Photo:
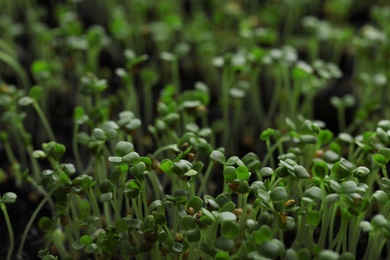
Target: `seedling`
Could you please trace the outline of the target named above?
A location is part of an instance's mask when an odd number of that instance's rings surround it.
[[[8,192],[0,196],[0,206],[5,218],[6,224],[8,230],[9,242],[9,247],[6,259],[9,260],[11,259],[14,247],[14,235],[11,222],[7,211],[6,204],[14,204],[17,198],[16,194],[12,192]]]
[[[27,223],[16,223],[8,214],[11,203],[25,201],[24,192],[10,191],[1,195],[0,202],[10,243],[2,243],[9,249],[6,258],[23,258],[32,230],[38,230],[46,246],[28,254],[45,259],[110,258],[143,259],[330,259],[377,258],[390,253],[388,222],[390,183],[387,170],[390,154],[389,96],[383,94],[388,86],[389,7],[385,4],[371,8],[367,3],[354,4],[350,1],[178,1],[85,1],[71,0],[64,4],[39,1],[5,1],[0,23],[0,63],[0,153],[5,160],[1,161],[0,180],[3,186],[14,183],[29,194],[39,193],[43,198],[32,211],[22,212],[29,217]],[[328,118],[316,118],[330,101],[338,113]],[[23,234],[14,234],[10,222],[23,228]],[[338,122],[338,134],[329,130],[333,121]],[[354,24],[357,11],[365,24]],[[350,110],[356,115],[350,124],[346,119]],[[367,10],[367,15],[361,16],[361,10]],[[16,256],[12,253],[17,241]]]

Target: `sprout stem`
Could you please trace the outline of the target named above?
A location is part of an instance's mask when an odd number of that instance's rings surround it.
[[[6,207],[4,203],[0,203],[0,206],[3,212],[7,227],[9,236],[10,243],[7,255],[6,260],[10,260],[12,256],[12,254],[14,247],[14,235],[12,227],[12,224],[9,218],[9,216]]]
[[[56,139],[53,131],[50,125],[41,109],[39,105],[35,100],[33,103],[33,106],[42,122],[46,130],[51,141],[56,141]]]
[[[20,259],[22,259],[22,253],[27,236],[30,229],[35,219],[40,211],[43,207],[46,202],[51,198],[51,196],[57,188],[57,186],[56,186],[52,188],[52,189],[44,198],[37,207],[30,218],[23,233],[22,237],[17,253],[17,257]]]

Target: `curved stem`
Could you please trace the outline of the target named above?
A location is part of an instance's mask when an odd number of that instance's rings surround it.
[[[25,242],[29,231],[33,223],[33,222],[42,208],[43,208],[44,204],[49,200],[51,196],[57,188],[57,186],[55,186],[43,199],[35,210],[30,218],[29,222],[28,222],[24,231],[22,237],[17,253],[17,257],[20,259],[22,259],[22,253]]]
[[[213,164],[214,163],[210,162],[207,169],[202,182],[200,187],[198,191],[198,195],[201,196],[204,194],[206,194],[206,189],[205,191],[206,186],[206,182],[207,184],[211,173],[211,170],[213,166]]]
[[[152,157],[155,158],[161,153],[165,151],[175,147],[177,145],[173,144],[169,144],[171,145],[166,145],[159,148],[153,153]]]
[[[76,122],[74,125],[74,127],[72,139],[72,146],[74,158],[75,158],[76,166],[79,172],[83,172],[84,170],[82,167],[82,165],[79,151],[77,141],[77,135],[79,130],[79,126]]]
[[[10,260],[12,256],[12,254],[14,247],[14,235],[11,222],[8,215],[6,207],[4,203],[0,203],[0,206],[3,212],[7,227],[9,236],[10,243],[7,255],[6,260]]]
[[[56,141],[56,139],[53,131],[50,125],[41,109],[38,103],[34,101],[33,106],[42,122],[46,130],[51,141]]]

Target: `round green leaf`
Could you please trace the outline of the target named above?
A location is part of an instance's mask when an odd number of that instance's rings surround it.
[[[349,194],[357,192],[357,184],[353,181],[346,181],[341,184],[341,192],[344,194]]]
[[[221,211],[223,212],[227,211],[231,212],[234,211],[235,207],[236,209],[236,205],[231,201],[228,202],[222,206]]]
[[[380,127],[385,130],[388,131],[386,130],[390,130],[390,120],[380,120],[378,123],[378,127]]]
[[[151,212],[162,206],[163,206],[162,201],[160,200],[156,200],[152,202],[149,206],[149,211]]]
[[[359,224],[362,230],[362,231],[367,232],[373,231],[374,229],[374,227],[369,223],[371,222],[365,221],[361,221],[363,222],[359,222],[361,223]]]
[[[332,203],[336,201],[339,201],[340,200],[340,196],[337,194],[328,194],[325,198],[325,202],[328,203]]]
[[[42,145],[43,149],[47,156],[53,157],[54,159],[58,161],[62,158],[66,151],[66,147],[64,145],[54,142],[48,142],[50,143],[45,143]]]
[[[259,230],[254,231],[252,234],[253,237],[257,244],[261,244],[265,242],[266,241],[271,239],[273,235],[271,228],[267,225],[262,225]]]
[[[12,192],[8,192],[4,194],[3,195],[1,198],[0,202],[6,204],[11,204],[15,203],[16,199],[17,199],[17,195],[14,193]]]
[[[189,215],[182,217],[182,225],[185,231],[186,230],[190,230],[195,229],[197,225],[195,219],[191,216],[187,216]]]
[[[264,227],[268,226],[268,228],[272,225],[273,217],[271,214],[265,211],[261,213],[260,214],[257,219],[257,223],[258,222],[260,226],[266,226]],[[263,227],[259,228],[262,229],[262,228]]]
[[[102,181],[99,186],[99,189],[101,193],[111,192],[113,188],[113,185],[110,180],[106,179]]]
[[[354,171],[353,169],[353,175],[358,178],[367,176],[370,172],[370,171],[367,167],[361,166],[357,167]]]
[[[296,260],[311,260],[312,258],[312,253],[309,249],[305,248],[302,248],[297,251],[297,255],[298,259]]]
[[[226,160],[225,165],[232,166],[236,165],[239,160],[239,157],[235,156],[231,156],[233,157],[229,157],[227,161]]]
[[[239,166],[236,171],[238,179],[242,180],[245,181],[243,180],[248,180],[251,174],[250,173],[247,167],[245,166]]]
[[[333,138],[333,133],[329,130],[320,130],[320,133],[318,135],[318,140],[321,145],[329,143]]]
[[[113,197],[113,193],[111,192],[106,192],[108,193],[104,193],[99,196],[99,202],[101,203],[105,203],[111,201]]]
[[[272,175],[274,172],[272,168],[268,167],[262,167],[264,168],[260,169],[260,173],[262,177],[267,177],[272,176]]]
[[[232,200],[231,196],[229,194],[223,193],[219,195],[215,198],[215,200],[220,207],[222,207],[226,205],[228,203],[233,201],[230,200]]]
[[[132,152],[133,148],[134,147],[132,143],[123,141],[119,141],[115,147],[115,154],[122,157]]]
[[[286,259],[293,260],[297,260],[299,259],[297,253],[294,249],[290,248],[286,250]]]
[[[374,194],[373,193],[373,197],[381,204],[384,205],[389,201],[389,197],[384,191],[380,190],[376,190]]]
[[[34,150],[36,151],[32,151],[34,152],[32,153],[35,158],[40,159],[45,159],[46,157],[46,153],[45,155],[44,151],[40,150]]]
[[[230,258],[229,253],[225,251],[218,251],[214,256],[214,258],[212,259],[219,260],[229,260]]]
[[[314,176],[320,178],[322,180],[328,175],[329,169],[327,163],[323,161],[316,161],[312,169],[312,172]]]
[[[173,164],[173,162],[171,160],[167,159],[163,161],[162,161],[160,166],[162,171],[165,173],[170,173],[171,167]]]
[[[276,168],[274,172],[276,176],[281,178],[290,176],[293,175],[289,172],[291,172],[291,170],[287,170],[289,169],[283,165],[281,161],[281,166],[282,164],[283,166],[277,168]],[[292,165],[291,167],[290,165],[289,167],[293,169]]]
[[[241,194],[245,194],[249,192],[250,190],[250,189],[249,185],[247,181],[238,181],[238,187],[235,188],[233,187],[228,186],[231,188],[234,188],[234,190],[236,193]],[[232,182],[228,184],[230,185],[232,183],[234,183],[235,182]],[[236,185],[235,183],[234,185]]]
[[[156,224],[162,226],[166,224],[167,224],[167,219],[165,215],[159,214],[154,214],[153,217],[154,215],[155,222]]]
[[[130,228],[139,229],[141,229],[143,225],[143,222],[141,220],[137,219],[131,219],[127,220],[127,223]]]
[[[33,103],[35,101],[30,97],[26,96],[21,98],[20,98],[18,102],[19,105],[22,106],[27,106]]]
[[[188,191],[183,189],[179,189],[174,192],[174,197],[183,197],[188,195]]]
[[[331,169],[331,177],[334,179],[341,180],[348,177],[351,173],[352,175],[352,171],[353,170],[349,171],[344,168],[340,166],[340,162],[338,162],[334,164]],[[349,162],[344,165],[344,166],[349,167],[351,164]]]
[[[218,237],[215,241],[215,247],[225,251],[229,251],[233,248],[235,243],[233,239],[229,239],[224,237]]]
[[[42,88],[43,87],[37,86],[33,86],[29,91],[29,98],[30,96],[33,100],[38,101],[41,96],[43,91]]]
[[[349,252],[345,252],[343,253],[339,256],[338,260],[355,260],[355,258],[354,254],[353,254]]]
[[[248,219],[246,222],[246,226],[249,230],[253,231],[258,229],[259,228],[259,224],[257,223],[258,222],[252,219]]]
[[[78,250],[79,250],[85,247],[85,245],[78,240],[74,241],[72,244],[72,248]]]
[[[246,91],[238,87],[234,87],[229,89],[229,94],[232,98],[237,99],[241,99],[245,97],[246,93]]]
[[[229,221],[221,224],[221,235],[226,238],[233,239],[235,239],[240,232],[240,227],[238,223]]]
[[[205,203],[210,205],[211,207],[215,209],[219,209],[220,207],[219,205],[212,196],[208,195],[205,195],[204,198]]]
[[[141,190],[136,188],[131,187],[127,189],[126,189],[123,191],[126,195],[128,198],[133,199],[137,198],[138,196],[141,192]]]
[[[353,137],[350,134],[346,133],[340,133],[338,136],[339,139],[345,142],[352,144],[354,141]]]
[[[104,132],[106,140],[112,140],[116,138],[117,134],[117,133],[116,129],[110,129],[106,131],[105,130],[105,134]]]
[[[196,170],[192,169],[189,170],[189,171],[184,174],[184,176],[191,177],[193,177],[197,175],[198,173]]]
[[[188,209],[190,207],[193,208],[194,212],[198,212],[200,209],[201,211],[201,209],[203,205],[203,201],[200,197],[196,196],[192,198],[188,201],[187,206]]]
[[[47,61],[39,59],[34,61],[31,66],[31,71],[34,76],[37,77],[45,78],[45,79],[49,77],[51,72],[51,63],[50,63]]]
[[[295,221],[293,217],[287,216],[286,219],[286,223],[280,223],[282,224],[281,227],[283,230],[294,230],[296,226]]]
[[[115,226],[116,227],[118,232],[126,232],[128,228],[128,225],[126,220],[124,219],[120,219],[116,221]]]
[[[272,259],[276,259],[276,258],[284,253],[285,248],[284,244],[280,241],[276,239],[274,239],[266,241],[259,246],[259,251],[265,256]]]
[[[387,160],[386,159],[383,155],[379,154],[375,154],[374,156],[373,154],[373,158],[375,162],[376,163],[380,166],[385,166],[387,164]]]
[[[313,186],[311,187],[305,191],[304,195],[310,198],[315,199],[322,200],[322,199],[324,195],[322,192],[322,191],[319,187]]]
[[[82,244],[86,246],[91,244],[93,243],[93,239],[88,235],[83,235],[80,239],[80,241]]]
[[[201,209],[202,213],[203,214],[211,220],[212,222],[215,221],[215,217],[210,211],[205,208],[203,208]]]
[[[183,244],[182,244],[178,242],[173,242],[171,249],[172,252],[177,253],[182,253],[183,249]]]
[[[88,120],[88,116],[86,115],[85,114],[83,107],[79,106],[77,106],[74,110],[73,119],[75,123],[80,125],[84,123]]]
[[[210,157],[212,160],[221,164],[224,164],[225,162],[225,158],[224,154],[221,151],[215,150],[210,154]]]
[[[372,218],[371,223],[371,224],[374,228],[375,229],[379,229],[383,227],[387,227],[388,225],[387,220],[383,215],[379,214],[377,215],[376,215]]]
[[[146,169],[146,166],[144,162],[141,161],[136,164],[130,167],[130,173],[134,175],[139,175],[143,174]]]
[[[343,108],[344,105],[341,98],[336,96],[331,97],[331,101],[330,99],[332,105],[336,108],[339,109],[339,108]]]
[[[305,144],[316,144],[317,142],[317,137],[313,135],[303,135],[300,137],[300,141]]]
[[[146,170],[149,171],[151,170],[152,162],[151,158],[146,156],[142,156],[144,157],[140,157],[140,161],[144,163],[146,167]]]
[[[267,140],[274,134],[275,130],[271,128],[269,128],[265,130],[261,133],[261,137],[260,135],[261,140]]]
[[[333,251],[329,250],[322,250],[318,256],[318,260],[337,260],[339,258],[339,254]]]
[[[295,173],[297,178],[301,179],[306,178],[310,178],[310,176],[306,169],[302,166],[298,165],[294,166],[293,165],[294,171]]]
[[[95,128],[93,131],[93,133],[94,137],[98,140],[105,141],[106,139],[105,133],[102,129],[98,128]]]
[[[139,154],[135,152],[130,152],[132,153],[129,153],[122,157],[122,161],[129,164],[134,164],[138,163],[140,159]]]
[[[321,220],[321,216],[320,212],[313,210],[309,210],[306,216],[306,220],[307,224],[311,226],[316,227],[318,226]]]
[[[274,202],[285,200],[289,199],[288,198],[288,195],[284,187],[283,187],[277,186],[279,187],[276,187],[271,191],[270,196],[271,200]]]
[[[171,61],[175,60],[175,55],[171,53],[167,52],[161,52],[159,56],[160,56],[160,58],[166,61]]]
[[[226,167],[225,167],[223,172],[224,176],[224,179],[227,181],[232,181],[236,179],[237,178],[236,169],[234,166],[228,166]]]
[[[298,80],[301,79],[305,78],[311,74],[313,73],[313,69],[310,65],[303,61],[298,61],[293,69],[292,74],[293,78]]]
[[[39,220],[38,224],[40,229],[41,229],[46,232],[47,232],[55,227],[55,225],[52,220],[47,217],[43,217]]]
[[[261,163],[257,155],[251,152],[247,154],[242,158],[243,163],[248,167],[249,171],[253,172],[258,170],[260,166]]]
[[[381,128],[378,127],[376,130],[378,136],[381,141],[386,144],[389,142],[389,136],[386,131],[385,131]]]
[[[85,247],[85,253],[88,254],[93,254],[97,249],[98,251],[98,245],[94,243],[90,244]]]
[[[111,162],[114,163],[121,163],[122,161],[122,157],[116,156],[111,156],[107,159]]]
[[[140,127],[142,124],[141,120],[137,118],[133,118],[130,122],[125,125],[125,128],[129,130],[134,130]]]
[[[378,154],[382,155],[385,158],[386,162],[387,163],[390,159],[390,149],[388,148],[380,148],[378,152]]]
[[[332,150],[327,150],[326,152],[325,150],[324,156],[324,160],[327,162],[331,163],[335,163],[339,161],[340,157],[341,156]]]
[[[187,231],[187,236],[188,242],[193,243],[200,241],[201,237],[201,233],[200,233],[199,229],[195,228],[197,229],[192,229]]]
[[[349,172],[355,169],[355,168],[354,164],[350,162],[343,158],[341,158],[340,161],[340,167],[341,167],[345,170]]]
[[[171,169],[174,173],[179,175],[184,174],[189,171],[192,167],[192,163],[186,160],[180,160],[177,162],[173,163],[173,166],[172,164]]]

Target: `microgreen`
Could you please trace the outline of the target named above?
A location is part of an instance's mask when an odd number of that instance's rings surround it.
[[[17,198],[16,194],[12,192],[8,192],[0,196],[0,205],[2,212],[3,212],[7,227],[8,231],[9,241],[9,248],[6,259],[8,260],[11,259],[14,247],[14,235],[11,222],[7,211],[6,204],[14,204]]]
[[[0,54],[0,184],[5,187],[0,197],[0,203],[9,240],[0,249],[7,252],[6,259],[22,258],[26,255],[49,259],[95,258],[158,259],[377,259],[390,253],[388,216],[390,212],[388,165],[390,158],[390,120],[389,97],[385,94],[389,84],[389,5],[349,1],[195,1],[89,1],[71,0],[64,4],[53,1],[6,1],[2,4]],[[20,204],[27,223],[18,223],[14,203]],[[28,248],[32,236],[44,248]]]

